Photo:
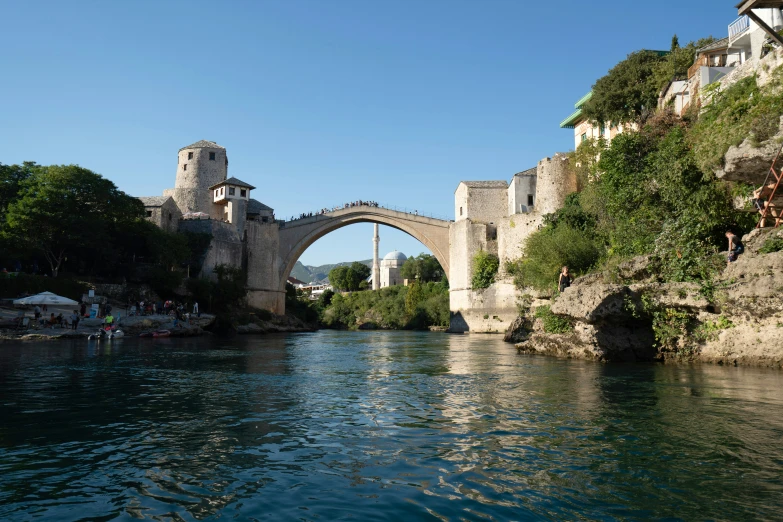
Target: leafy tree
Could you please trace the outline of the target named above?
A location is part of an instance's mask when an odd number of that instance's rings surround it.
[[[413,316],[418,306],[423,299],[423,292],[420,284],[414,281],[413,283],[408,286],[408,290],[405,297],[405,311],[408,316]]]
[[[441,281],[444,277],[444,272],[440,264],[433,255],[423,253],[418,256],[408,258],[401,268],[400,273],[404,279],[415,280],[421,282],[436,282]]]
[[[0,224],[4,221],[9,204],[17,198],[22,187],[22,183],[33,175],[34,170],[38,167],[35,162],[25,162],[21,165],[4,165],[0,162]]]
[[[41,250],[50,265],[52,275],[56,277],[68,253],[83,248],[99,249],[111,245],[113,231],[143,216],[143,206],[140,201],[119,190],[112,182],[93,172],[75,165],[33,167],[32,174],[21,182],[17,198],[8,204],[3,231],[4,236],[20,243]]]
[[[347,276],[348,267],[344,266],[339,266],[334,268],[329,272],[328,277],[330,283],[335,289],[342,290],[347,290],[348,287]]]
[[[328,277],[330,282],[335,288],[348,291],[357,291],[361,289],[362,283],[369,277],[371,272],[370,268],[363,264],[358,262],[354,262],[349,266],[340,266],[336,267],[329,272]]]
[[[371,269],[367,266],[358,262],[353,262],[348,268],[346,272],[346,277],[347,289],[350,291],[357,291],[361,289],[362,284],[371,275]]]
[[[482,250],[477,253],[473,260],[473,272],[471,284],[473,289],[483,289],[487,288],[494,283],[499,267],[499,257]]]
[[[584,105],[584,113],[590,120],[602,123],[626,123],[643,121],[655,111],[660,90],[655,73],[656,67],[666,59],[653,51],[641,50],[631,54],[624,60],[612,68],[607,75],[599,79],[593,88],[593,97]]]

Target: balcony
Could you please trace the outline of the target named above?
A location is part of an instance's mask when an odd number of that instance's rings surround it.
[[[749,17],[745,15],[739,18],[729,25],[728,29],[729,37],[729,46],[738,38],[748,31],[750,24]]]

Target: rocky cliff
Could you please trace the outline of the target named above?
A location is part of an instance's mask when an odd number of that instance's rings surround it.
[[[648,259],[638,258],[609,273],[592,274],[579,279],[554,301],[536,300],[529,303],[528,312],[508,330],[507,340],[516,341],[520,352],[605,361],[701,361],[724,364],[783,367],[783,229],[753,230],[743,238],[747,251],[709,283],[657,283],[650,272]]]

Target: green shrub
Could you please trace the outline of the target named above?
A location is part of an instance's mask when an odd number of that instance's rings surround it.
[[[355,329],[361,323],[368,319],[385,329],[424,329],[430,326],[448,326],[450,318],[448,286],[442,283],[417,283],[408,287],[402,286],[393,286],[374,291],[355,292],[347,295],[335,294],[330,305],[323,310],[321,317],[322,324],[329,328],[342,329]]]
[[[783,73],[780,69],[773,74],[773,80],[763,88],[759,88],[755,77],[744,78],[724,91],[718,90],[720,84],[712,84],[712,102],[708,105],[690,133],[690,138],[697,163],[704,172],[710,172],[722,166],[725,154],[731,146],[739,145],[745,138],[750,138],[753,144],[757,145],[769,139],[778,129],[780,118],[783,113],[783,99],[778,92],[783,83]]]
[[[471,283],[472,289],[483,289],[487,288],[493,284],[499,268],[499,260],[498,256],[486,252],[482,250],[476,254],[473,260],[473,274]]]
[[[759,250],[759,252],[764,254],[777,252],[779,251],[783,251],[783,238],[771,238],[766,240],[763,246]]]
[[[578,275],[586,272],[598,262],[602,252],[596,241],[583,231],[564,225],[555,226],[550,225],[532,234],[524,241],[524,255],[518,260],[509,264],[506,269],[514,278],[517,288],[534,288],[541,291],[552,291],[557,287],[558,275],[564,265],[569,267],[572,275]]]
[[[536,308],[534,317],[542,319],[544,330],[546,333],[559,334],[569,333],[573,331],[573,325],[568,319],[558,316],[552,312],[550,306],[541,306]]]

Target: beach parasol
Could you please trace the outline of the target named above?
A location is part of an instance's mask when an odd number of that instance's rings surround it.
[[[76,301],[65,297],[59,296],[50,292],[43,292],[38,294],[18,299],[13,301],[13,304],[18,305],[53,305],[70,306],[79,305]]]

